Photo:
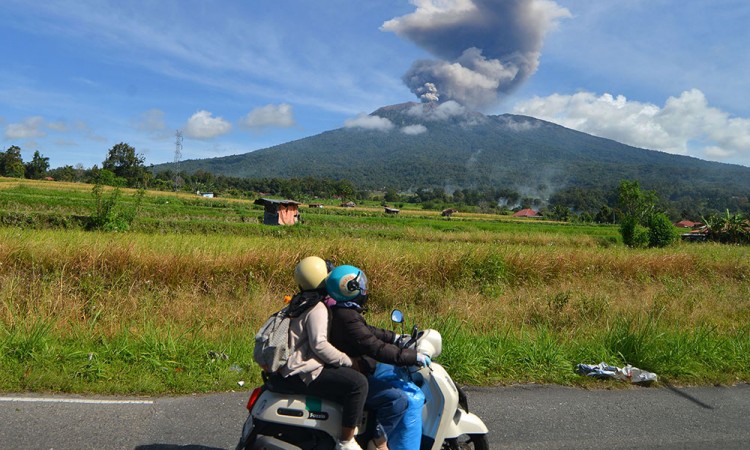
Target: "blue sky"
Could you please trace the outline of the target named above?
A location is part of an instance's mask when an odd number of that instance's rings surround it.
[[[745,57],[750,43],[750,3],[745,0],[680,1],[674,0],[381,0],[366,2],[356,0],[154,1],[0,1],[0,125],[2,150],[17,144],[27,162],[35,150],[49,158],[52,167],[101,164],[109,148],[122,141],[134,146],[150,165],[174,160],[176,129],[183,132],[182,160],[240,154],[346,126],[369,126],[361,117],[385,105],[430,99],[491,114],[513,113],[530,115],[628,144],[710,160],[750,166],[750,58]]]

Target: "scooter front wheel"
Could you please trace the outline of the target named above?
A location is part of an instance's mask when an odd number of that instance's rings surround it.
[[[459,438],[447,439],[441,447],[446,450],[489,450],[489,442],[486,434],[467,434],[457,437]]]

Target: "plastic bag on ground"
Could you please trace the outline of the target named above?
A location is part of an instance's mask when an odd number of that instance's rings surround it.
[[[597,365],[581,364],[576,365],[575,372],[581,375],[589,376],[602,379],[606,379],[611,378],[630,382],[636,384],[643,384],[657,381],[657,374],[628,365],[622,368],[612,366],[604,362],[602,362]]]

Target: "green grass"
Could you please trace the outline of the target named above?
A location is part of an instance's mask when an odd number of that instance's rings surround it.
[[[371,283],[369,322],[389,328],[388,313],[395,306],[405,311],[408,324],[438,329],[443,334],[443,354],[439,359],[459,382],[475,384],[534,382],[592,386],[620,386],[575,375],[572,368],[579,363],[632,364],[674,384],[725,384],[750,380],[750,256],[748,247],[711,244],[681,244],[664,249],[627,249],[620,242],[616,227],[513,220],[507,216],[463,214],[448,220],[431,211],[405,210],[398,216],[386,216],[380,207],[303,209],[304,224],[288,227],[261,226],[262,210],[249,202],[150,192],[144,197],[142,213],[127,233],[85,232],[78,224],[90,211],[92,197],[89,185],[0,181],[0,306],[0,390],[155,394],[220,391],[238,388],[237,382],[258,383],[258,371],[251,359],[253,335],[268,314],[280,308],[282,297],[295,291],[291,270],[299,259],[312,254],[363,267]],[[123,189],[122,202],[132,201],[133,193]]]

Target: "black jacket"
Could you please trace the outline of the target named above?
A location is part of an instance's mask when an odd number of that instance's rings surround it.
[[[417,361],[417,352],[412,348],[404,349],[393,344],[396,334],[391,331],[369,326],[360,312],[355,309],[340,307],[331,307],[330,312],[332,321],[328,339],[334,346],[352,358],[363,357],[361,368],[363,373],[373,373],[375,364],[372,360],[398,366],[415,365]]]

